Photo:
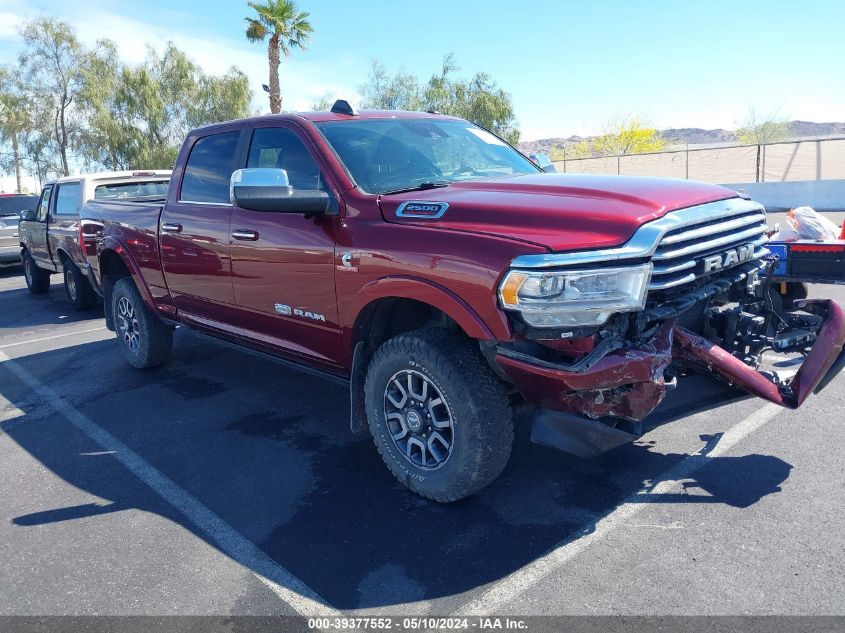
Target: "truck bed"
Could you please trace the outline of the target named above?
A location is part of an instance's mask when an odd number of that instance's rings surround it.
[[[80,211],[80,221],[84,234],[99,237],[104,236],[108,240],[118,244],[128,253],[137,269],[130,272],[143,274],[151,288],[166,290],[162,274],[158,248],[158,229],[159,219],[165,200],[161,199],[141,200],[93,200],[86,202]],[[86,251],[98,291],[102,293],[102,273],[99,258],[90,256],[90,248],[95,247],[93,239],[90,245],[86,239]]]
[[[120,224],[128,223],[139,228],[147,228],[152,227],[153,231],[157,231],[158,219],[165,201],[162,197],[157,199],[131,200],[92,200],[85,203],[80,211],[80,220],[91,220],[101,222],[116,222]]]

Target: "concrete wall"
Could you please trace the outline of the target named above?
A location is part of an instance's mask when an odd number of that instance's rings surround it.
[[[748,194],[753,200],[760,202],[770,211],[784,210],[801,206],[809,206],[819,211],[845,211],[845,180],[806,180],[804,181],[749,183],[727,184],[723,186]]]

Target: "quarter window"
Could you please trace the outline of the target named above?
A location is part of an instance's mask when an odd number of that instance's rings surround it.
[[[201,137],[193,146],[185,168],[180,194],[180,201],[188,202],[229,203],[229,189],[231,176],[235,168],[235,161],[240,132],[235,131]]]
[[[82,183],[78,182],[73,182],[58,185],[54,214],[58,216],[73,216],[77,215],[81,206],[81,199]]]

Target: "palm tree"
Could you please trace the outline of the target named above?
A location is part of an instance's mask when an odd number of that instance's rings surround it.
[[[24,99],[15,88],[15,83],[19,84],[21,78],[11,76],[0,67],[0,142],[8,142],[11,147],[11,163],[14,167],[16,180],[16,191],[22,192],[22,158],[20,142],[26,132],[29,123],[27,113],[26,103]]]
[[[269,35],[268,47],[270,108],[272,113],[280,113],[282,101],[279,84],[280,52],[288,57],[293,49],[298,48],[304,50],[314,29],[308,20],[309,12],[300,11],[293,0],[267,0],[264,4],[249,1],[248,5],[257,13],[257,17],[247,17],[246,38],[252,42],[264,41]]]

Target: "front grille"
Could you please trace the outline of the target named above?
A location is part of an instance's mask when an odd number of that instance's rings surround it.
[[[705,271],[704,262],[707,258],[749,245],[753,248],[753,258],[761,258],[769,252],[763,246],[766,242],[766,216],[763,208],[757,208],[713,220],[705,220],[671,230],[663,235],[652,257],[654,268],[650,286],[650,291],[660,291],[690,283],[707,274],[713,275],[713,270]],[[726,260],[726,268],[742,262]]]

